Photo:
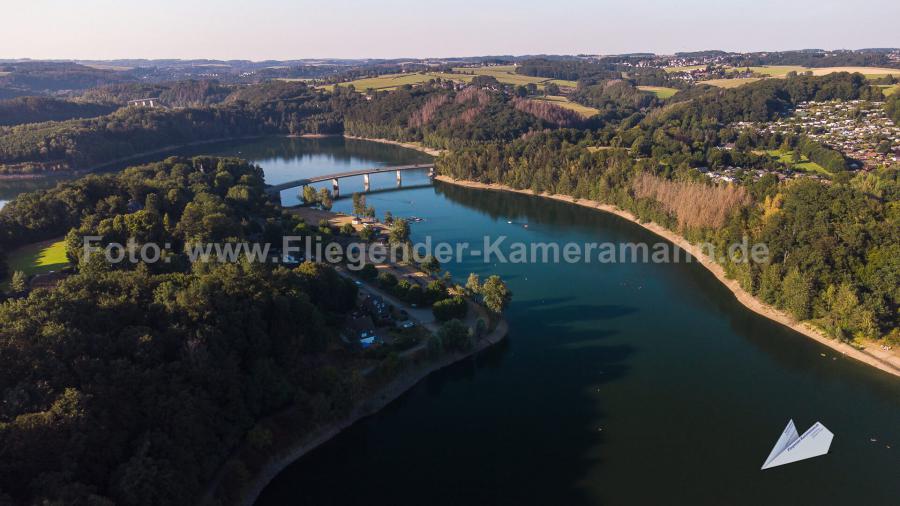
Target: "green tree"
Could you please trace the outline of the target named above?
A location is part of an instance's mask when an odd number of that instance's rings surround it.
[[[17,270],[13,274],[9,285],[12,292],[17,293],[21,293],[27,291],[27,278],[26,274],[22,271]]]
[[[466,293],[470,296],[474,296],[481,293],[481,287],[480,276],[475,273],[470,273],[467,279],[465,286]]]
[[[305,204],[309,205],[313,205],[317,203],[319,199],[316,190],[313,186],[309,185],[304,185],[302,191],[302,197]]]
[[[331,192],[326,188],[322,188],[319,192],[318,202],[321,207],[326,211],[331,210],[333,203],[333,198]]]
[[[410,233],[410,228],[406,219],[395,219],[389,229],[388,237],[390,242],[396,244],[405,243],[409,241]]]
[[[433,256],[429,255],[423,261],[420,266],[425,272],[432,275],[436,275],[441,270],[441,265],[439,261]]]
[[[366,212],[366,197],[358,192],[354,192],[352,195],[352,212],[355,216],[359,217],[363,216]]]
[[[481,288],[481,292],[485,306],[494,314],[500,314],[508,305],[511,300],[512,295],[507,286],[498,275],[491,275],[484,283]]]
[[[439,301],[434,303],[432,307],[432,311],[436,319],[441,322],[447,321],[453,319],[460,319],[465,318],[468,308],[468,303],[462,297],[456,296]]]
[[[812,295],[812,283],[797,269],[793,267],[784,278],[782,285],[782,298],[785,309],[798,320],[805,320],[809,318]]]
[[[472,348],[473,343],[468,329],[459,319],[452,319],[443,323],[439,329],[437,335],[443,344],[445,349],[451,351],[464,351]]]
[[[360,270],[360,276],[365,279],[372,280],[376,279],[378,277],[378,273],[377,269],[374,265],[370,263],[366,263]]]

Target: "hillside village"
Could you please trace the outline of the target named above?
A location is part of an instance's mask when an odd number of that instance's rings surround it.
[[[799,104],[793,114],[773,122],[755,125],[743,124],[738,126],[750,126],[761,133],[803,134],[812,139],[840,151],[851,160],[850,169],[872,170],[882,166],[888,166],[900,161],[900,128],[886,116],[882,103],[854,100],[853,101],[805,102]]]
[[[738,122],[731,125],[738,130],[748,130],[761,134],[802,135],[841,152],[849,161],[848,166],[850,170],[870,171],[883,167],[894,166],[900,162],[900,128],[885,114],[883,103],[858,100],[851,101],[801,102],[790,115],[773,122],[756,123],[752,122]],[[803,157],[799,161],[791,159],[791,154],[775,150],[767,153],[783,164],[778,169],[766,169],[729,166],[712,169],[700,166],[699,170],[712,180],[720,182],[734,182],[749,177],[756,180],[769,173],[773,173],[781,180],[799,178],[808,178],[828,182],[827,171],[823,168]],[[734,149],[733,143],[720,148],[726,150]]]

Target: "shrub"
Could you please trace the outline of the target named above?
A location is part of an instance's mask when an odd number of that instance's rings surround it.
[[[369,280],[375,279],[379,277],[379,273],[377,271],[376,267],[372,264],[366,263],[362,268],[359,273],[362,278]]]
[[[467,313],[468,307],[466,300],[459,296],[455,296],[434,303],[432,307],[433,314],[438,321],[443,322],[453,319],[461,319],[465,317]]]
[[[449,351],[454,350],[464,351],[470,349],[474,345],[468,329],[462,322],[457,319],[453,319],[444,323],[438,331],[438,336],[441,340],[445,349]]]

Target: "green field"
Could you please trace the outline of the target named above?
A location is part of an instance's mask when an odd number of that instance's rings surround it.
[[[600,113],[598,110],[578,103],[569,101],[566,97],[560,96],[547,96],[545,97],[536,98],[535,100],[549,101],[561,107],[572,110],[582,115],[583,117],[588,118]]]
[[[655,94],[658,98],[662,99],[666,99],[671,97],[676,94],[679,90],[672,88],[656,86],[638,86],[637,88],[643,91],[649,92]]]
[[[541,89],[545,84],[554,83],[561,87],[568,87],[573,88],[577,87],[577,82],[573,81],[553,79],[521,75],[516,73],[516,68],[513,64],[512,65],[497,66],[470,68],[454,68],[455,72],[473,73],[475,75],[486,75],[494,77],[500,82],[505,84],[520,85],[535,84]]]
[[[414,85],[421,84],[435,78],[431,74],[411,73],[403,73],[401,74],[390,74],[369,78],[360,79],[348,82],[340,83],[339,86],[346,86],[353,85],[357,91],[364,91],[370,89],[381,91],[382,90],[391,90],[407,84]],[[332,84],[326,87],[332,89]]]
[[[475,68],[454,68],[455,72],[471,73],[475,75],[483,75],[495,77],[498,81],[502,83],[515,85],[540,84],[548,80],[545,78],[520,75],[515,73],[515,66],[510,65],[504,66],[479,67]]]
[[[802,156],[800,163],[792,163],[792,153],[779,150],[768,150],[766,153],[778,159],[778,161],[782,162],[796,170],[800,170],[806,172],[814,172],[825,176],[829,176],[832,174],[819,164],[810,161],[806,156]]]
[[[3,287],[8,286],[9,276],[16,271],[21,271],[28,275],[41,274],[60,270],[68,266],[69,262],[66,253],[65,239],[59,238],[51,240],[30,244],[9,252],[7,259],[9,275],[2,283]]]
[[[736,67],[732,70],[743,71],[749,68],[749,70],[755,73],[762,74],[774,77],[782,77],[793,71],[799,73],[803,72],[810,69],[800,66],[752,66],[750,67]]]
[[[749,67],[735,67],[734,70],[744,70],[748,68],[752,71],[759,74],[763,74],[774,77],[784,77],[790,72],[803,73],[801,72],[812,71],[813,75],[820,76],[838,72],[848,72],[852,73],[856,72],[864,74],[867,78],[874,79],[885,77],[890,74],[900,77],[900,69],[883,68],[875,67],[832,67],[810,68],[799,66],[753,66]]]
[[[898,92],[899,89],[900,91],[900,84],[896,84],[894,85],[881,85],[882,91],[883,92],[885,96],[889,96],[893,94]]]
[[[463,68],[454,68],[454,73],[442,72],[430,72],[391,74],[339,83],[339,86],[353,85],[357,91],[364,91],[370,89],[381,91],[386,90],[392,90],[404,85],[419,85],[436,78],[468,83],[478,75],[492,76],[502,83],[513,85],[521,85],[534,84],[542,89],[546,84],[554,83],[561,87],[568,87],[575,88],[578,84],[574,81],[558,80],[520,75],[515,73],[515,65],[502,66]],[[333,89],[333,85],[326,85],[326,89]]]

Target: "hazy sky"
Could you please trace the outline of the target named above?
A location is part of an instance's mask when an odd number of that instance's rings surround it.
[[[748,51],[814,48],[900,47],[900,1],[896,0],[555,0],[443,0],[386,0],[367,2],[340,0],[143,0],[0,0],[0,58],[51,58],[86,59],[147,58],[282,59],[321,57],[408,57],[546,53],[551,54],[647,52],[665,53],[707,49]]]

